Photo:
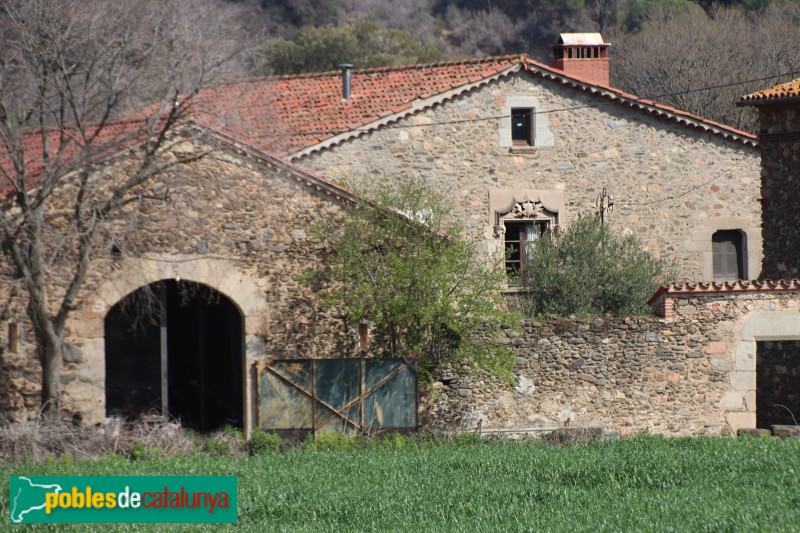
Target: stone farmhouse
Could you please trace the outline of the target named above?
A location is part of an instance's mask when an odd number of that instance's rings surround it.
[[[545,320],[527,323],[521,336],[510,340],[518,353],[517,386],[511,389],[486,376],[472,376],[456,371],[440,376],[444,400],[430,410],[431,423],[447,426],[475,427],[479,422],[488,431],[514,432],[524,428],[553,428],[564,424],[600,426],[624,436],[642,430],[663,434],[691,435],[767,431],[784,436],[796,431],[800,403],[800,280],[796,279],[800,233],[798,176],[800,165],[800,79],[743,97],[738,104],[758,107],[761,129],[758,137],[762,154],[763,233],[765,245],[763,272],[772,279],[673,283],[658,290],[649,301],[658,317],[629,317],[622,319]]]
[[[798,263],[762,245],[761,205],[778,205],[759,178],[759,138],[609,86],[608,44],[597,34],[563,35],[549,67],[523,55],[419,65],[314,74],[244,81],[201,90],[194,99],[188,151],[212,152],[214,156],[178,166],[146,187],[173,190],[170,205],[139,204],[111,226],[81,294],[81,304],[69,318],[63,381],[66,409],[86,423],[100,423],[105,416],[167,406],[170,412],[200,429],[214,429],[227,422],[249,430],[259,423],[256,364],[264,360],[356,357],[364,354],[359,329],[323,303],[303,273],[325,259],[325,245],[313,236],[316,223],[332,224],[343,207],[374,183],[414,176],[440,189],[452,200],[452,211],[489,256],[499,260],[508,246],[520,251],[507,267],[524,270],[524,246],[547,228],[566,224],[578,214],[596,212],[598,195],[613,195],[614,209],[604,219],[617,230],[637,234],[651,251],[674,260],[683,279],[707,282],[759,278],[763,263],[790,272]],[[496,427],[563,424],[568,421],[668,432],[718,432],[753,426],[755,369],[740,370],[733,338],[741,322],[719,327],[692,322],[673,332],[666,321],[681,315],[679,299],[695,285],[671,285],[653,305],[674,310],[662,319],[632,319],[609,334],[564,335],[559,325],[530,325],[524,338],[508,339],[520,352],[520,388],[499,393],[489,382],[455,374],[439,382],[444,402],[426,408],[421,422],[431,426],[468,423],[476,417]],[[0,392],[0,411],[14,420],[36,415],[39,371],[23,298],[0,286]],[[784,306],[769,297],[787,298],[797,287],[788,281],[772,286],[763,306]],[[705,299],[710,286],[748,295],[753,287],[737,282],[697,286]],[[161,308],[161,324],[143,321],[148,305]],[[755,343],[767,338],[758,333],[745,356],[755,360]],[[609,329],[606,323],[579,327],[582,332]],[[707,307],[686,303],[691,313]],[[52,290],[64,290],[55,275]],[[138,327],[136,340],[126,333]]]
[[[564,34],[555,49],[551,67],[522,56],[493,57],[427,65],[342,71],[257,80],[207,89],[197,95],[204,119],[228,135],[358,191],[372,184],[412,176],[433,185],[452,201],[452,213],[490,256],[500,260],[506,247],[518,249],[548,226],[567,224],[576,214],[597,212],[596,199],[604,190],[613,197],[614,210],[604,218],[616,229],[636,234],[653,253],[675,260],[680,280],[748,279],[759,277],[761,261],[760,198],[757,144],[755,136],[610,87],[608,47],[599,34]],[[525,253],[519,253],[508,267],[521,268]]]
[[[107,415],[144,413],[164,407],[191,426],[210,431],[227,423],[241,427],[253,427],[255,383],[249,373],[260,359],[359,355],[358,349],[342,318],[320,301],[311,285],[298,279],[325,258],[325,246],[313,237],[315,225],[335,221],[343,205],[360,199],[330,181],[202,128],[188,127],[180,131],[188,138],[167,159],[203,152],[206,157],[175,166],[146,185],[140,196],[170,190],[170,202],[137,202],[111,220],[101,236],[78,305],[68,319],[62,379],[66,414],[91,425],[102,421]],[[3,309],[0,338],[0,413],[15,421],[37,415],[41,372],[29,321],[26,316],[24,292],[14,292],[5,278],[0,293]],[[113,187],[114,165],[126,164],[121,156],[95,178],[109,180],[101,187]],[[63,292],[67,280],[56,271],[50,276],[51,292]],[[59,197],[69,198],[73,184],[67,180]],[[53,205],[53,221],[63,206]]]

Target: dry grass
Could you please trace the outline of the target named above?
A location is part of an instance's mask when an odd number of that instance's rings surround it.
[[[246,444],[239,430],[226,430],[207,436],[200,436],[182,428],[179,423],[156,419],[132,423],[116,418],[110,418],[101,426],[78,427],[65,425],[49,425],[42,422],[31,422],[0,424],[0,465],[24,462],[39,462],[49,458],[58,459],[65,458],[78,460],[97,459],[111,455],[117,455],[134,459],[157,456],[218,455],[222,453],[234,455],[246,453]]]

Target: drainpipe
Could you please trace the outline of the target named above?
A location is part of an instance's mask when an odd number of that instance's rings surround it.
[[[342,72],[342,98],[346,100],[351,99],[351,70],[354,66],[351,64],[340,64],[339,67]]]

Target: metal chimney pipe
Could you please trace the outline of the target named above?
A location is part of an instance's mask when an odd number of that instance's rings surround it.
[[[342,72],[342,98],[346,100],[351,99],[351,70],[354,66],[351,64],[340,64],[339,67]]]

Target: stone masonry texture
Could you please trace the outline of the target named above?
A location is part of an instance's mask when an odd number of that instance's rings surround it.
[[[741,427],[756,427],[756,361],[740,346],[746,343],[742,332],[755,312],[779,313],[792,319],[800,335],[800,295],[795,293],[761,294],[698,295],[676,299],[673,321],[647,316],[616,318],[549,318],[525,323],[520,334],[507,337],[507,343],[516,350],[515,386],[465,367],[441,369],[431,390],[425,390],[425,422],[440,429],[477,429],[479,422],[484,431],[495,429],[549,429],[566,426],[598,426],[624,436],[641,432],[672,435],[733,434]],[[787,367],[780,377],[787,380],[795,369]],[[796,383],[788,394],[797,395]]]
[[[759,137],[762,154],[762,195],[764,199],[763,222],[764,256],[762,277],[775,279],[799,277],[800,268],[800,177],[800,110],[797,105],[783,104],[773,104],[759,106],[761,129]]]
[[[567,211],[560,220],[566,223],[580,213],[594,213],[595,199],[604,187],[615,199],[615,209],[605,219],[615,230],[636,234],[650,252],[676,261],[678,279],[711,280],[711,235],[718,229],[739,229],[747,232],[750,264],[756,266],[745,277],[756,278],[761,259],[759,161],[756,149],[637,111],[527,74],[519,74],[486,85],[389,126],[364,134],[357,138],[298,159],[296,163],[360,191],[375,182],[389,183],[401,176],[417,178],[437,188],[450,202],[453,217],[465,225],[468,235],[482,243],[485,252],[495,249],[487,195],[492,190],[563,190]],[[538,102],[538,110],[547,110],[547,125],[554,138],[554,146],[517,151],[498,146],[498,133],[501,111],[511,96],[533,96]]]
[[[106,225],[95,244],[96,253],[75,310],[67,323],[68,352],[63,365],[64,404],[67,416],[81,412],[86,423],[97,423],[104,418],[104,382],[103,317],[121,297],[153,281],[180,278],[208,285],[234,301],[242,313],[245,330],[245,355],[248,368],[259,359],[357,356],[355,345],[357,334],[348,327],[340,312],[324,303],[319,294],[324,289],[307,280],[307,273],[326,259],[325,237],[317,229],[330,227],[342,212],[342,204],[295,181],[289,173],[262,165],[230,152],[213,151],[211,156],[177,167],[147,184],[140,196],[158,196],[168,191],[169,201],[143,200],[133,203]],[[7,310],[0,320],[0,415],[15,421],[35,416],[40,404],[40,368],[33,335],[25,313],[24,291],[12,291],[13,284],[1,283],[0,300]],[[69,280],[69,271],[56,264],[51,272],[49,291],[54,305]],[[16,353],[7,351],[8,323],[17,323],[21,335]],[[56,202],[51,211],[53,223],[58,223],[61,206]],[[110,250],[113,242],[121,252],[117,258]],[[109,180],[100,187],[114,186],[104,173],[98,179]],[[58,198],[70,198],[68,185]],[[194,150],[209,150],[208,146],[198,143]]]

